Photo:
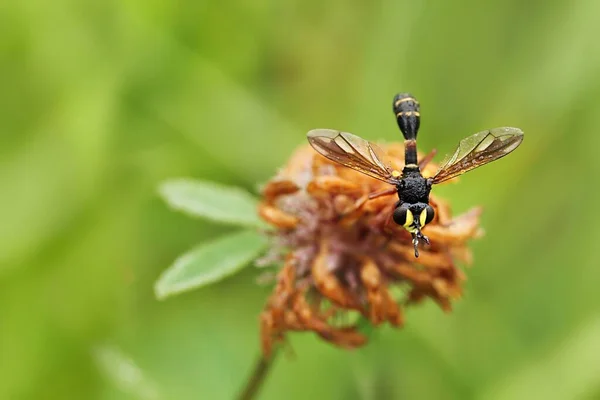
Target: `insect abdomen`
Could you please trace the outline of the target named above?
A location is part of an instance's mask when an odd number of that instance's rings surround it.
[[[394,113],[396,117],[398,125],[406,140],[412,140],[416,139],[420,123],[420,108],[419,103],[410,93],[401,93],[394,96],[393,107]]]

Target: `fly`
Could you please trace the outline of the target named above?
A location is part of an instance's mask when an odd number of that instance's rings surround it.
[[[397,193],[399,198],[392,215],[394,222],[402,226],[412,235],[415,257],[419,257],[418,246],[421,240],[429,245],[429,240],[421,231],[434,217],[434,210],[429,204],[429,195],[433,185],[449,180],[505,156],[517,148],[523,140],[523,133],[520,129],[511,127],[501,127],[483,131],[461,140],[454,153],[446,159],[435,175],[427,178],[423,177],[417,158],[417,135],[420,125],[420,106],[418,101],[409,93],[402,93],[394,96],[393,109],[399,127],[404,137],[405,157],[405,164],[402,171],[394,170],[383,151],[374,144],[350,133],[327,129],[317,129],[309,131],[307,135],[308,141],[315,150],[327,158],[357,171],[392,185],[391,189],[376,194],[370,198]]]

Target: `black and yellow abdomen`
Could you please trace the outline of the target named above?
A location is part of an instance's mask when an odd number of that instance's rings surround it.
[[[398,125],[405,139],[405,169],[417,169],[417,158],[416,141],[417,135],[420,125],[420,108],[419,103],[410,93],[400,93],[395,96],[393,102],[393,110],[397,120]]]
[[[420,108],[419,103],[410,93],[400,93],[394,97],[393,107],[394,113],[396,116],[397,122],[406,140],[416,140],[417,135],[420,124]]]

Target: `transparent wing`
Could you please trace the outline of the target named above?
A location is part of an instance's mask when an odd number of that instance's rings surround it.
[[[433,176],[433,184],[446,181],[462,174],[498,159],[508,154],[517,148],[523,140],[523,133],[519,128],[506,127],[502,127],[480,132],[462,140],[453,155],[446,159],[437,173]]]
[[[397,184],[398,180],[392,174],[393,169],[391,168],[386,156],[380,148],[373,144],[359,137],[349,133],[327,129],[316,129],[308,132],[307,138],[312,147],[319,153],[329,159],[372,177],[391,184]]]

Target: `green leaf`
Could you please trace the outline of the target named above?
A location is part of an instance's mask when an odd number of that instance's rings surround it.
[[[179,178],[167,181],[161,184],[159,188],[160,195],[172,208],[186,213],[191,216],[207,218],[219,222],[255,227],[264,225],[257,215],[257,199],[246,191],[240,188],[226,186],[206,181]]]
[[[237,272],[259,254],[266,247],[267,239],[255,231],[246,230],[227,235],[211,242],[203,244],[179,257],[161,276],[155,284],[155,293],[158,299],[164,299],[170,296],[217,282]]]
[[[157,400],[161,398],[158,391],[156,384],[147,377],[142,369],[128,356],[119,349],[109,345],[102,345],[93,349],[92,354],[100,371],[106,378],[110,382],[121,391],[128,394],[133,398],[143,400]]]

